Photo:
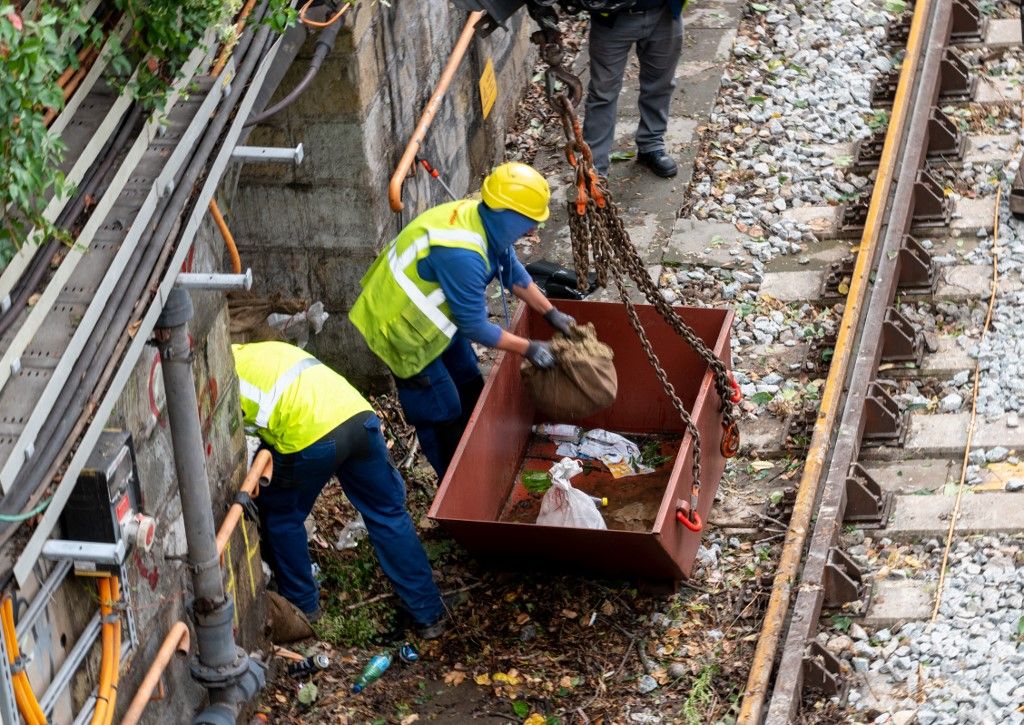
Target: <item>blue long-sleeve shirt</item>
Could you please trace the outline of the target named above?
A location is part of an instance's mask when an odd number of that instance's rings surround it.
[[[486,231],[488,263],[479,254],[466,249],[446,247],[432,247],[430,253],[417,263],[417,270],[422,279],[439,284],[448,302],[453,321],[461,333],[472,341],[490,347],[496,346],[502,329],[488,320],[486,289],[501,269],[501,284],[511,293],[513,286],[528,287],[532,279],[514,252],[513,243],[536,226],[536,222],[511,210],[495,211],[480,202],[479,211]]]

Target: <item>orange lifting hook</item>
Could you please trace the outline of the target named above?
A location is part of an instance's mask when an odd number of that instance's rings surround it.
[[[736,456],[739,450],[740,444],[740,435],[738,426],[734,421],[725,426],[720,448],[721,454],[726,458],[730,458]]]

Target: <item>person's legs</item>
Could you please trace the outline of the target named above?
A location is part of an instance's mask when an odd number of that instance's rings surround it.
[[[583,130],[584,139],[591,149],[596,169],[601,175],[608,175],[609,157],[614,140],[618,100],[622,86],[624,72],[630,49],[635,41],[631,16],[621,14],[610,27],[606,21],[592,19],[590,26],[589,45],[590,77],[585,107]]]
[[[335,446],[333,441],[325,439],[293,454],[281,454],[271,449],[274,463],[273,477],[269,485],[262,488],[255,500],[261,521],[261,546],[264,556],[275,575],[279,593],[306,613],[314,613],[319,607],[319,589],[312,575],[308,544],[304,523],[318,495],[332,475],[335,461]]]
[[[638,105],[640,113],[640,120],[636,135],[637,150],[641,153],[664,150],[667,125],[672,94],[675,88],[675,73],[681,54],[683,35],[682,20],[674,17],[666,4],[659,16],[652,12],[646,14],[645,36],[637,42],[637,54],[640,64]]]
[[[461,436],[461,426],[462,408],[457,387],[444,363],[442,356],[432,362],[418,375],[409,379],[396,379],[398,397],[407,422],[415,427],[419,441],[425,455],[440,479],[444,476]]]
[[[392,582],[396,592],[417,624],[421,626],[432,625],[440,619],[445,611],[428,559],[417,537],[413,523],[405,507],[405,487],[403,479],[390,460],[378,417],[372,416],[363,422],[369,442],[369,452],[363,456],[352,455],[338,466],[337,473],[343,489],[355,508],[362,514],[370,541],[375,550],[382,569]]]
[[[441,359],[445,367],[455,384],[459,397],[461,408],[459,439],[463,433],[484,386],[484,380],[480,371],[477,357],[469,340],[457,332],[448,349],[443,354]],[[459,445],[457,439],[455,446]]]

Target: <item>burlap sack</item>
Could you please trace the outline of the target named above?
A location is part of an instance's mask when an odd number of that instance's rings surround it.
[[[551,350],[557,362],[556,366],[542,371],[524,360],[521,370],[525,384],[538,409],[553,422],[569,422],[590,416],[612,405],[616,398],[618,384],[612,348],[597,339],[593,325],[589,323],[576,328],[573,338],[567,338],[558,333],[551,341]]]

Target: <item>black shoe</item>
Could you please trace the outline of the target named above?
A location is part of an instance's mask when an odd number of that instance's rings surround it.
[[[656,175],[663,178],[668,178],[676,176],[678,169],[675,160],[663,150],[658,150],[649,152],[639,152],[636,156],[636,161],[650,169]]]
[[[442,598],[444,609],[439,617],[434,623],[427,625],[417,624],[415,627],[416,634],[422,639],[427,640],[437,639],[447,631],[449,623],[451,619],[451,611],[464,602],[467,598],[465,594],[460,592],[455,592]]]

